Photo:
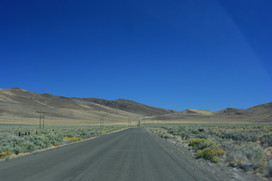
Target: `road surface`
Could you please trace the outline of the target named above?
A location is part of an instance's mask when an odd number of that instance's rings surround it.
[[[14,181],[18,180],[23,181],[109,181],[180,181],[207,180],[212,181],[213,177],[206,173],[197,171],[186,162],[162,145],[157,137],[153,135],[143,128],[133,128],[102,136],[95,139],[41,152],[6,161],[0,163],[0,181]]]

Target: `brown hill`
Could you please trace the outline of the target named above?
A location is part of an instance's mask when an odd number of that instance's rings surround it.
[[[228,115],[236,115],[234,114],[239,115],[241,115],[243,110],[242,109],[232,108],[228,108],[221,110],[216,113],[216,114],[221,115],[219,114]]]
[[[174,111],[149,106],[128,100],[121,99],[112,101],[108,100],[92,98],[71,98],[47,94],[40,94],[18,88],[14,88],[10,89],[0,89],[0,123],[31,123],[35,120],[36,123],[39,116],[39,112],[44,112],[48,121],[51,121],[51,124],[65,124],[66,122],[78,124],[83,122],[87,124],[96,123],[102,119],[109,123],[126,122],[129,120],[136,120],[144,116],[157,115],[173,112]]]
[[[271,113],[272,107],[272,102],[270,103],[268,103],[255,106],[250,108],[244,111],[248,112],[246,113],[255,114],[260,114]]]
[[[255,106],[245,110],[241,113],[243,114],[249,117],[250,117],[256,121],[265,122],[272,122],[272,102],[270,103],[268,103]]]
[[[218,122],[222,123],[237,122],[272,122],[272,103],[263,104],[246,109],[229,108],[218,111],[214,111],[191,109],[187,109],[179,112],[165,109],[148,106],[134,101],[122,99],[114,100],[109,100],[93,98],[71,98],[47,94],[40,94],[18,88],[13,88],[11,89],[0,89],[0,123],[13,124],[37,124],[40,112],[44,112],[48,124],[71,125],[85,125],[100,124],[100,120],[103,120],[104,124],[128,124],[133,120],[135,125],[138,119],[143,118],[148,122],[148,120],[153,122],[157,120],[160,121],[179,122],[177,123],[186,122],[194,123],[201,122]]]
[[[95,103],[109,107],[125,111],[129,112],[143,115],[147,116],[156,115],[160,115],[174,112],[173,110],[169,110],[160,108],[152,107],[147,105],[141,104],[137,102],[129,100],[123,99],[114,100],[112,101],[103,99],[91,98],[85,98],[82,100]]]
[[[272,103],[266,103],[268,104],[264,104],[252,107],[248,109],[227,108],[219,111],[209,111],[203,110],[187,109],[183,111],[177,112],[171,114],[167,114],[156,116],[149,119],[154,120],[163,120],[167,121],[184,122],[218,122],[222,123],[237,122],[272,122]]]
[[[154,119],[163,120],[173,120],[186,119],[190,119],[198,117],[206,117],[214,114],[216,112],[212,111],[205,110],[191,109],[185,109],[187,110],[171,113],[166,114],[153,117]]]

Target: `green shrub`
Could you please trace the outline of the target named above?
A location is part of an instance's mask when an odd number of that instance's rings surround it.
[[[207,148],[218,148],[218,147],[215,142],[202,138],[197,138],[193,140],[192,139],[189,143],[189,147],[190,145],[194,150],[198,151],[196,150],[201,150]]]
[[[242,149],[243,154],[244,154],[249,162],[254,165],[259,164],[260,164],[263,159],[264,154],[264,150],[260,145],[253,143],[249,143],[251,144],[246,144]]]
[[[4,158],[13,154],[12,152],[8,151],[6,152],[1,152],[0,155],[0,159]]]
[[[173,135],[179,135],[180,133],[184,131],[185,130],[181,127],[173,127],[175,128],[171,128],[168,130],[168,134],[169,133]]]
[[[268,134],[265,134],[260,137],[260,141],[263,145],[272,146],[272,134],[270,133],[266,133]]]
[[[232,166],[241,168],[246,171],[256,169],[263,167],[264,150],[261,146],[256,143],[245,143],[247,144],[238,145],[234,145],[232,146],[232,150],[229,150],[226,155],[226,162],[230,165]]]
[[[196,153],[196,157],[199,158],[203,158],[211,161],[215,163],[218,163],[219,161],[219,157],[225,154],[225,151],[221,149],[217,148],[213,149],[214,148],[204,148],[206,149],[198,150]]]

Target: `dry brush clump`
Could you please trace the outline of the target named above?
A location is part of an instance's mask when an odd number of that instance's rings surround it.
[[[67,142],[72,142],[81,141],[82,139],[83,138],[75,137],[64,137],[63,140]]]
[[[225,151],[219,148],[205,148],[201,150],[198,150],[196,153],[196,157],[199,158],[203,158],[207,160],[209,160],[215,163],[221,162],[220,161],[220,157],[224,155],[225,153]]]
[[[213,141],[202,138],[197,138],[195,139],[194,139],[189,142],[189,146],[191,146],[195,151],[200,150],[207,148],[216,148],[218,147],[216,143]]]
[[[202,158],[210,160],[213,162],[220,162],[225,163],[230,166],[240,168],[246,171],[249,171],[261,173],[271,176],[272,164],[272,125],[266,124],[226,124],[189,124],[185,125],[165,125],[161,127],[160,136],[164,138],[170,138],[174,136],[174,139],[181,140],[191,146],[194,151],[197,158]],[[152,129],[154,133],[154,129],[160,129],[157,127]]]
[[[193,140],[192,139],[189,143],[189,147],[190,145],[196,152],[196,157],[199,158],[203,158],[211,161],[215,163],[217,163],[221,160],[220,159],[219,157],[223,156],[225,153],[225,151],[220,148],[219,147],[214,141],[209,140],[202,138],[197,138]]]
[[[5,151],[7,152],[1,152],[0,155],[0,159],[5,158],[7,156],[11,156],[13,153],[9,151]]]

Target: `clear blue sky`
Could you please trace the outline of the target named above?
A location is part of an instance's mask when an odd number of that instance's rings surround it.
[[[93,97],[109,99],[116,99],[121,98],[134,100],[149,105],[177,110],[182,110],[188,108],[217,110],[229,107],[245,108],[272,101],[272,0],[177,0],[173,1],[151,0],[91,0],[48,0],[44,1],[36,0],[0,0],[0,88],[7,88],[18,87],[40,93],[48,93],[71,97]]]

